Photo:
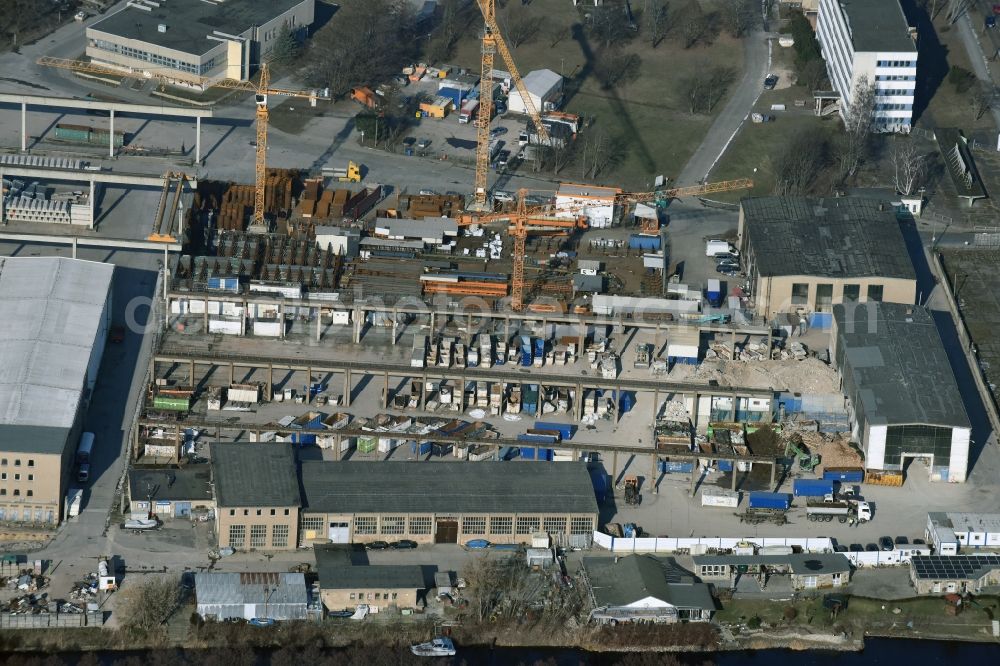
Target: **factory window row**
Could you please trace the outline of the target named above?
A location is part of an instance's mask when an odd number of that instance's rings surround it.
[[[13,459],[13,466],[18,467],[22,466],[22,459]],[[8,459],[3,457],[0,461],[0,466],[8,466]],[[34,459],[27,459],[27,467],[34,467],[35,463]]]
[[[260,516],[264,515],[263,509],[255,509],[255,516]],[[242,516],[250,516],[250,509],[242,509]],[[229,516],[237,516],[237,510],[235,509],[229,509]],[[287,509],[283,509],[283,516],[290,516],[290,510],[286,508]],[[276,509],[270,509],[269,511],[271,516],[276,516]],[[320,521],[320,529],[322,526],[322,521]]]
[[[264,548],[268,546],[268,525],[255,524],[250,526],[249,533],[250,537],[249,544],[250,548]],[[238,550],[246,546],[247,526],[242,524],[234,524],[229,526],[229,546]],[[288,525],[272,525],[271,530],[271,547],[288,547],[290,530]]]
[[[51,523],[55,521],[55,512],[51,509],[36,507],[15,507],[11,508],[0,506],[0,521],[17,522],[34,522],[38,523],[45,522]]]
[[[876,96],[910,96],[914,95],[914,89],[876,89]]]
[[[361,601],[366,600],[380,600],[393,601],[397,600],[398,593],[394,592],[391,593],[387,592],[383,593],[361,592],[360,591],[356,593],[352,592],[350,594],[350,600],[357,600]]]
[[[13,496],[20,496],[22,490],[15,488],[12,493]],[[8,494],[6,488],[0,488],[0,496],[5,496]],[[33,490],[26,490],[26,496],[31,497],[33,496]]]
[[[728,574],[728,565],[701,565],[701,575],[706,576],[722,576]]]
[[[0,475],[0,480],[8,480],[8,473],[3,471]],[[21,474],[16,472],[13,476],[13,480],[17,481],[21,480]],[[33,481],[35,475],[31,474],[27,474],[27,481]]]
[[[912,104],[894,103],[884,103],[880,104],[875,104],[875,111],[884,111],[907,110],[912,110]]]
[[[916,79],[915,75],[876,75],[875,78],[876,81],[915,81]]]
[[[900,61],[896,60],[892,61],[886,60],[877,61],[877,67],[911,67],[915,68],[917,65],[917,60],[909,61]]]
[[[201,64],[191,63],[138,49],[98,39],[91,42],[96,48],[163,67],[193,74],[204,74],[215,67],[215,57]]]

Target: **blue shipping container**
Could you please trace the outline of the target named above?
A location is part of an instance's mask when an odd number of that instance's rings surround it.
[[[825,470],[822,477],[826,480],[844,482],[849,483],[860,483],[864,481],[864,471],[860,469],[856,470]]]
[[[694,462],[659,460],[657,464],[659,473],[691,473],[694,469]]]
[[[793,494],[797,497],[822,497],[833,492],[833,481],[825,479],[795,479],[793,483]]]
[[[432,442],[421,442],[418,446],[417,442],[411,442],[411,454],[418,455],[426,455],[432,452]]]
[[[517,436],[517,440],[519,441],[543,444],[551,444],[558,443],[559,438],[556,436],[537,434],[522,433]]]
[[[810,314],[809,323],[810,328],[817,328],[823,330],[830,329],[832,326],[832,313],[826,313],[814,312]]]
[[[560,432],[562,440],[571,440],[578,427],[574,424],[547,422],[536,421],[534,428],[541,430],[551,430]]]
[[[536,357],[544,357],[545,351],[545,340],[541,338],[536,338],[534,341],[534,353]]]
[[[788,510],[791,504],[790,496],[785,493],[755,492],[749,493],[749,508],[760,508]]]
[[[732,472],[734,468],[734,464],[733,461],[727,460],[721,460],[717,462],[717,467],[720,472]]]
[[[629,248],[650,251],[659,251],[661,240],[659,235],[648,235],[632,234],[629,238]]]
[[[537,459],[543,461],[551,461],[553,458],[553,450],[549,448],[537,448]],[[536,452],[534,447],[522,447],[520,450],[520,457],[525,460],[536,460]]]

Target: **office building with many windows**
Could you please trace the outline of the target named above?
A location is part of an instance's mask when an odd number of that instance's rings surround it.
[[[849,113],[860,79],[875,85],[875,127],[880,132],[908,132],[912,124],[918,55],[916,42],[898,0],[820,0],[817,24],[817,35],[833,89],[840,94],[840,114]]]
[[[286,25],[297,38],[303,37],[314,20],[315,0],[172,0],[168,3],[149,0],[135,0],[116,12],[88,26],[86,30],[86,54],[94,63],[149,77],[162,76],[176,82],[197,85],[223,79],[247,80],[279,43]]]

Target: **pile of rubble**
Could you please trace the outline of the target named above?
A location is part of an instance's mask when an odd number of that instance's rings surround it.
[[[2,579],[2,586],[10,590],[16,589],[23,592],[35,592],[40,589],[46,587],[48,583],[48,579],[40,575],[36,575],[28,570],[26,570],[20,574],[15,576],[10,576]]]
[[[98,580],[96,574],[89,574],[86,580],[75,582],[69,596],[71,600],[86,602],[97,597],[98,589]]]
[[[665,421],[685,422],[689,421],[689,415],[686,407],[683,402],[676,400],[671,400],[665,402],[659,418]]]
[[[864,462],[859,452],[851,446],[848,438],[841,433],[824,433],[806,430],[792,431],[787,429],[783,431],[785,435],[789,435],[793,432],[801,436],[803,443],[811,454],[818,454],[821,458],[821,464],[816,471],[821,475],[824,468],[853,468],[864,467]]]

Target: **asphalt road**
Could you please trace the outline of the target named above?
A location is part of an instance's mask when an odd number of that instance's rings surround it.
[[[983,45],[977,36],[972,17],[966,11],[957,23],[957,28],[977,79],[984,82],[992,89],[995,85],[992,78],[987,59],[995,49],[993,43],[996,38],[991,34],[986,36],[987,42],[986,50],[990,50],[989,54],[984,53]],[[988,109],[997,128],[1000,128],[1000,109],[995,103]]]
[[[714,121],[705,138],[681,172],[676,182],[680,186],[695,185],[705,180],[747,118],[763,89],[763,82],[768,72],[770,57],[769,34],[761,30],[756,30],[744,38],[744,68],[742,76],[733,95]]]

